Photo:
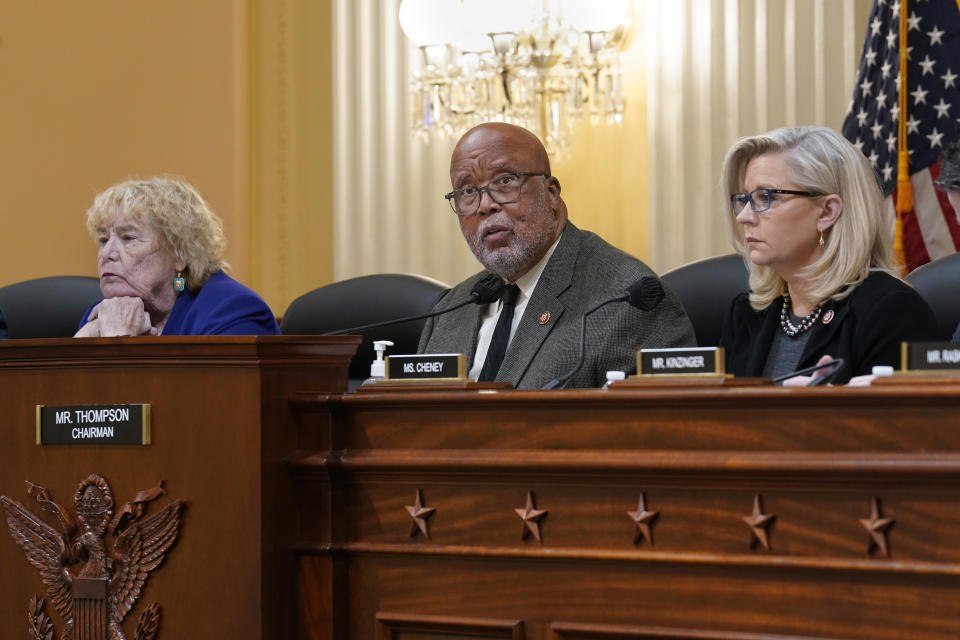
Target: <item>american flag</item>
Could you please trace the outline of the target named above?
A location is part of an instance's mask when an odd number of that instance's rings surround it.
[[[875,0],[870,15],[857,80],[850,109],[843,124],[843,134],[861,150],[876,170],[884,188],[889,216],[893,219],[898,193],[898,132],[902,118],[906,128],[913,202],[907,200],[901,213],[904,255],[907,271],[960,249],[960,226],[946,197],[932,186],[940,171],[939,157],[947,144],[960,136],[960,0]],[[900,65],[900,43],[901,11],[906,22],[907,69],[905,86],[901,88]],[[900,88],[906,92],[906,112],[900,113]]]

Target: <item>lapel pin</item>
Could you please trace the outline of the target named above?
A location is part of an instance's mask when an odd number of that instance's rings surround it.
[[[544,325],[549,322],[550,316],[550,311],[543,311],[539,316],[538,321],[540,325]]]
[[[834,317],[834,311],[831,309],[825,312],[822,319],[822,323],[825,325],[830,323]]]

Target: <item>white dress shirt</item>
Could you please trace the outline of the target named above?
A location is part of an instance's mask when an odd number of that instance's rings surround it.
[[[477,380],[482,369],[502,308],[502,299],[494,303],[489,304],[481,316],[481,323],[478,335],[477,346],[472,365],[468,373],[468,379]],[[523,315],[528,302],[546,265],[556,248],[559,241],[559,236],[538,263],[514,283],[507,283],[517,285],[520,290],[515,306],[511,327],[510,336],[511,340]]]

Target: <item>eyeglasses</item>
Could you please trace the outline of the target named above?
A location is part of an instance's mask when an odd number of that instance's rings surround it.
[[[773,194],[780,194],[795,195],[807,197],[821,197],[823,194],[805,191],[761,188],[748,193],[737,193],[730,196],[731,204],[735,215],[739,213],[749,203],[753,212],[760,213],[769,210],[773,200]]]
[[[476,213],[479,209],[482,198],[482,192],[486,191],[492,201],[500,205],[509,204],[518,201],[522,192],[522,177],[538,176],[549,178],[549,174],[529,172],[510,172],[499,175],[486,185],[482,187],[470,185],[454,190],[444,196],[457,216],[468,216]]]

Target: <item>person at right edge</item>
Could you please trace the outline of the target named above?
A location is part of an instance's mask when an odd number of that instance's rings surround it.
[[[960,222],[960,139],[956,139],[946,147],[941,157],[940,173],[935,184],[936,187],[945,193],[953,209],[959,224]],[[960,342],[960,323],[952,337],[952,342]]]
[[[721,183],[735,248],[745,259],[750,273],[750,290],[733,299],[722,328],[721,345],[725,348],[727,372],[740,376],[779,376],[840,357],[845,361],[832,380],[835,384],[870,384],[873,365],[899,366],[902,342],[931,340],[937,329],[933,313],[921,296],[895,274],[892,255],[893,221],[884,214],[882,193],[868,160],[845,138],[825,127],[780,128],[737,141],[729,151],[724,162]],[[791,378],[784,385],[804,386],[823,371]]]
[[[486,270],[457,285],[438,302],[435,312],[467,300],[474,285],[492,272],[510,284],[502,300],[483,306],[471,305],[425,322],[418,351],[422,353],[466,353],[469,378],[484,381],[505,381],[520,389],[538,389],[572,371],[579,359],[581,319],[586,311],[601,302],[625,293],[627,288],[642,278],[650,278],[659,292],[655,275],[644,263],[569,222],[558,179],[551,174],[548,154],[534,133],[508,123],[485,123],[468,131],[455,147],[449,167],[453,191],[446,195],[469,247]],[[585,360],[578,372],[565,383],[567,388],[603,386],[608,370],[636,372],[636,351],[643,347],[678,347],[695,345],[694,331],[676,295],[664,287],[664,298],[652,309],[640,310],[623,301],[607,305],[587,319]]]

